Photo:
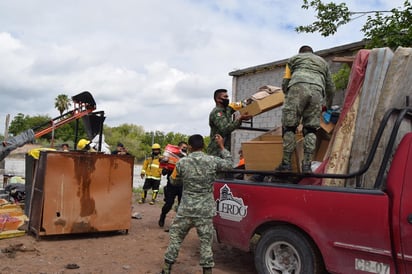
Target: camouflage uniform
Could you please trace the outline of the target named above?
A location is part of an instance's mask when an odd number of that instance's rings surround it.
[[[224,139],[224,145],[226,149],[230,151],[231,145],[231,133],[241,125],[241,120],[233,120],[232,116],[235,111],[230,107],[225,108],[219,107],[215,107],[209,115],[210,137],[211,140],[214,140],[214,136],[217,134],[221,135]],[[220,149],[216,143],[216,142],[211,141],[207,148],[207,153],[211,155],[218,156],[220,155]]]
[[[212,219],[216,212],[215,203],[213,195],[213,182],[216,176],[217,170],[227,170],[232,168],[233,164],[232,158],[230,152],[226,149],[220,152],[222,158],[208,155],[199,151],[194,152],[179,161],[176,165],[176,177],[173,181],[174,184],[183,184],[183,195],[175,218],[170,228],[170,241],[164,257],[166,262],[173,264],[177,257],[182,242],[189,231],[192,227],[196,227],[200,242],[200,265],[204,268],[209,268],[214,266],[212,247],[213,237],[213,224]]]
[[[304,143],[304,164],[310,164],[316,145],[316,131],[320,124],[320,118],[322,105],[331,106],[335,87],[334,86],[328,64],[324,59],[310,52],[305,52],[296,55],[289,59],[286,70],[290,69],[290,77],[286,77],[287,71],[282,84],[282,88],[285,93],[285,103],[282,111],[283,141],[283,164],[291,164],[291,156],[296,147],[295,130],[301,121],[303,125]]]

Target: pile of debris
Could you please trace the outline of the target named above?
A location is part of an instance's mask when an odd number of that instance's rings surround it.
[[[0,199],[0,239],[21,236],[25,235],[26,232],[24,228],[25,223],[28,221],[28,217],[24,213],[22,207],[18,204],[9,202],[5,199]]]

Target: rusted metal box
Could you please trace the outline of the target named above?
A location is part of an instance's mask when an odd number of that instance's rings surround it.
[[[134,160],[132,156],[122,155],[107,155],[99,153],[79,152],[60,152],[49,151],[41,153],[35,168],[30,206],[29,225],[29,231],[39,236],[123,230],[128,232],[131,222],[131,210]]]

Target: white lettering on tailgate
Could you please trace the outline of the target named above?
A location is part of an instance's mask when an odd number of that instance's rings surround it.
[[[244,205],[242,198],[233,197],[230,188],[225,184],[220,190],[220,198],[216,200],[216,208],[217,212],[221,218],[233,221],[240,222],[247,214],[247,206]]]
[[[355,269],[358,270],[372,273],[383,274],[389,274],[390,272],[390,266],[387,264],[380,262],[355,258]]]

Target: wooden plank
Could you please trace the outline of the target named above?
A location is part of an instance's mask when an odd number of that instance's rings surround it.
[[[350,65],[351,66],[355,59],[355,56],[351,56],[347,57],[335,57],[331,60],[334,62],[341,63],[346,63]]]

